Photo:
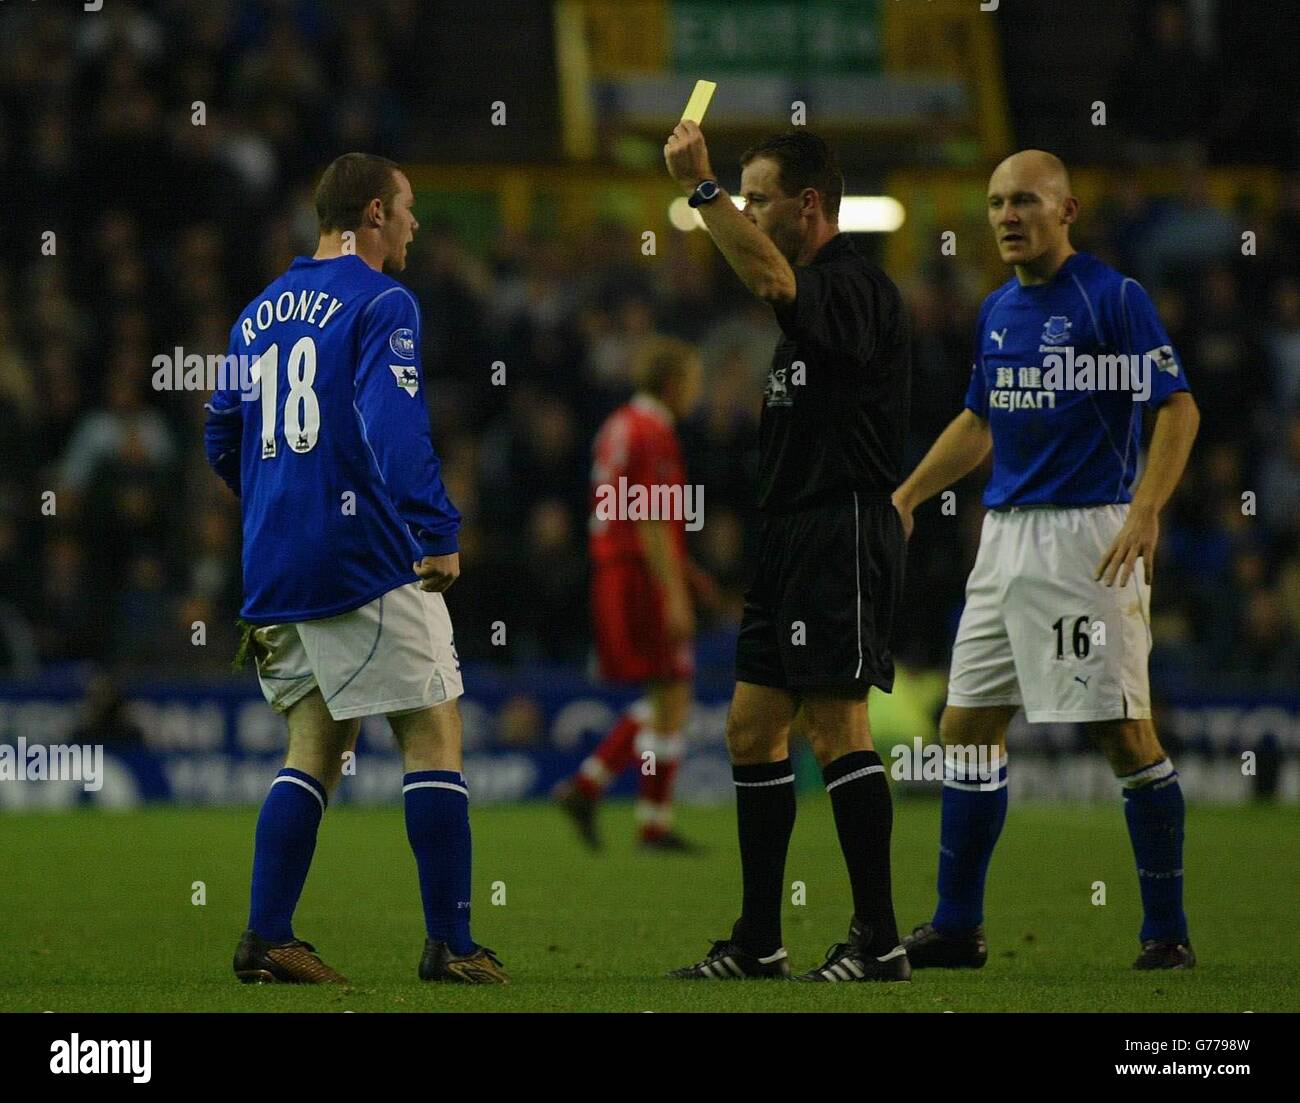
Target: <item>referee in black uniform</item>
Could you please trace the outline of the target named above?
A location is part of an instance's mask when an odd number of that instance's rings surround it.
[[[763,514],[759,560],[746,598],[737,654],[737,683],[726,727],[735,783],[744,890],[742,912],[729,938],[716,942],[706,959],[671,974],[684,979],[780,978],[791,974],[780,926],[786,855],[797,811],[788,739],[797,713],[821,765],[852,887],[854,910],[848,937],[803,979],[826,981],[907,981],[910,969],[896,929],[890,881],[891,802],[884,766],[871,741],[866,700],[871,685],[890,691],[895,673],[888,643],[901,591],[905,535],[889,496],[900,482],[910,377],[907,325],[898,289],[837,227],[844,177],[827,142],[804,130],[769,138],[742,156],[743,214],[717,184],[699,126],[683,120],[663,150],[669,172],[691,197],[720,251],[751,292],[772,305],[782,331],[768,375],[761,421],[758,502]]]

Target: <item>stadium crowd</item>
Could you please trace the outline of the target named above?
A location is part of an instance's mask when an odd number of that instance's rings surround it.
[[[419,5],[391,2],[347,8],[343,25],[312,22],[313,4],[196,6],[183,24],[128,6],[93,24],[35,8],[0,16],[0,198],[10,243],[0,257],[0,667],[19,672],[86,659],[118,669],[221,669],[233,652],[240,594],[238,505],[202,461],[202,394],[154,390],[152,360],[162,352],[224,353],[234,311],[315,242],[310,186],[328,151],[368,149],[408,157],[409,48]],[[707,614],[704,658],[726,670],[743,588],[759,398],[776,331],[768,309],[747,299],[736,281],[669,255],[645,259],[631,229],[601,223],[582,241],[501,235],[487,256],[471,252],[450,222],[425,222],[404,275],[425,311],[423,359],[436,441],[450,494],[463,513],[462,577],[448,596],[462,659],[586,661],[586,505],[590,439],[603,416],[628,395],[627,367],[637,343],[656,330],[698,341],[708,371],[703,405],[682,431],[692,481],[705,485],[706,521],[692,552],[720,584],[721,604]],[[1288,176],[1277,210],[1252,222],[1208,202],[1203,175],[1189,172],[1181,195],[1151,196],[1118,171],[1114,192],[1082,221],[1078,244],[1145,281],[1183,358],[1204,419],[1188,474],[1164,517],[1153,614],[1155,684],[1295,686],[1300,665],[1300,174]],[[915,376],[910,459],[914,463],[963,401],[974,320],[987,286],[981,274],[950,257],[921,272],[895,273],[915,316]],[[913,536],[900,658],[917,667],[944,668],[979,530],[981,471],[961,486],[955,518],[926,506]],[[1239,232],[1257,230],[1257,254],[1242,256]],[[507,386],[491,385],[492,362],[508,365]],[[192,102],[208,104],[206,125],[191,125]],[[206,625],[205,646],[192,646],[196,621]],[[505,623],[505,645],[493,645],[492,624]]]

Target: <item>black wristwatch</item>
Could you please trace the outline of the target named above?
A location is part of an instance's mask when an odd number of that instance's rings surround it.
[[[715,180],[704,179],[696,186],[688,201],[690,207],[697,208],[714,200],[722,191]]]

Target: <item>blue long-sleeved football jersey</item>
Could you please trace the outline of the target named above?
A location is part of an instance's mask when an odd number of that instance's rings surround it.
[[[308,620],[344,613],[416,578],[411,564],[424,556],[455,553],[460,516],[446,494],[432,441],[419,356],[421,317],[409,290],[352,255],[323,260],[300,257],[242,311],[230,334],[229,355],[250,358],[252,384],[215,390],[206,408],[205,447],[209,463],[242,500],[244,618],[257,625]]]

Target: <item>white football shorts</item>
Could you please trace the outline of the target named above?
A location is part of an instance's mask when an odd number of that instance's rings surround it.
[[[976,562],[967,582],[966,600],[953,649],[947,704],[969,708],[1023,705],[1028,722],[1091,721],[1151,717],[1148,664],[1151,645],[1149,588],[1141,561],[1124,587],[1094,581],[1096,567],[1126,520],[1128,505],[1115,504],[1082,508],[1030,508],[991,512],[985,516]]]
[[[253,637],[260,685],[267,701],[276,712],[284,712],[318,686],[334,720],[419,710],[459,697],[464,691],[449,612],[441,593],[422,591],[417,581],[395,588],[357,609],[326,618],[257,628]]]

